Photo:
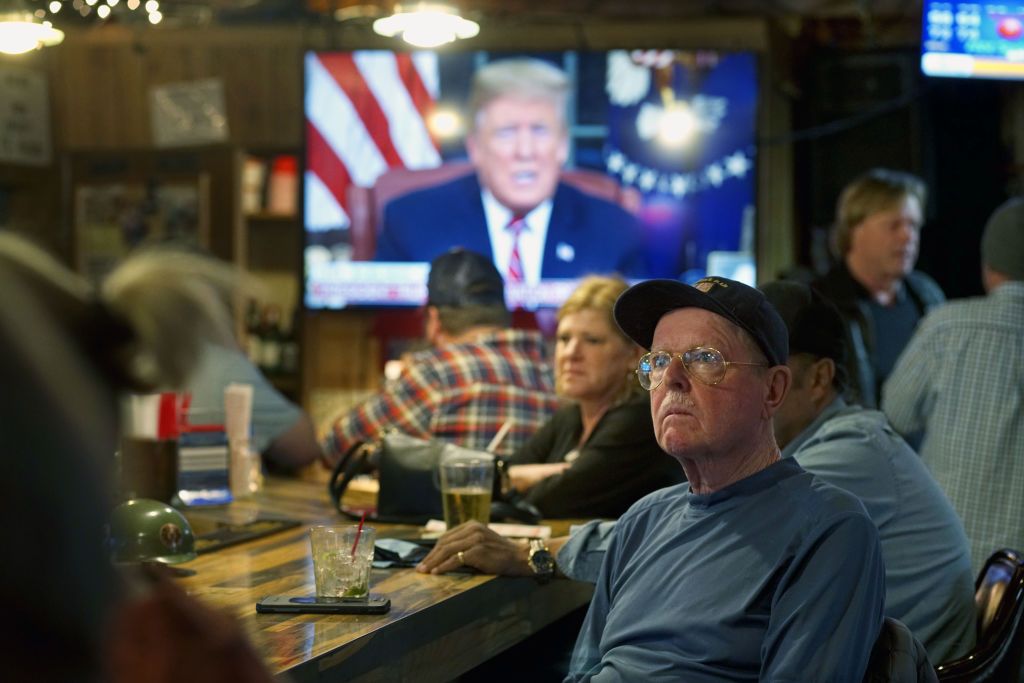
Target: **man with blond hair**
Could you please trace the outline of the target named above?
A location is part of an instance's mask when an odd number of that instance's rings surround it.
[[[925,184],[909,173],[877,168],[864,173],[844,188],[838,199],[834,243],[841,260],[814,286],[838,307],[847,324],[849,399],[871,409],[879,405],[881,387],[924,313],[946,300],[939,286],[926,274],[915,270],[926,195]]]

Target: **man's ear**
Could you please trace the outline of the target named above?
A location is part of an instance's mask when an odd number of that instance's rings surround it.
[[[982,277],[983,287],[986,293],[989,293],[1011,279],[1006,275],[998,271],[994,270],[984,263],[982,265]]]
[[[434,306],[427,306],[425,310],[425,338],[432,346],[438,346],[444,343],[444,332],[442,328],[438,309]]]
[[[769,367],[766,373],[766,389],[764,409],[766,418],[774,415],[784,401],[792,382],[792,373],[789,367],[782,365]]]
[[[833,382],[836,372],[836,368],[834,360],[830,358],[819,358],[813,362],[809,373],[811,385],[811,398],[816,403],[822,402],[831,395],[833,387]]]

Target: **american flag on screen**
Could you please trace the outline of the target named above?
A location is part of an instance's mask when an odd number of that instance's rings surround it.
[[[305,219],[307,229],[317,231],[347,228],[350,224],[346,196],[348,185],[370,187],[387,168],[402,167],[414,169],[436,167],[441,161],[438,146],[429,133],[426,119],[440,93],[437,54],[428,52],[400,53],[385,51],[307,53],[305,63],[306,86],[305,97],[306,126]]]

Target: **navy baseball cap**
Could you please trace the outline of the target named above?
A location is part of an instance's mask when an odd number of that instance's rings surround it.
[[[833,304],[816,290],[807,285],[793,281],[776,281],[767,283],[760,288],[767,299],[779,313],[787,328],[789,335],[789,354],[806,353],[816,357],[833,359],[836,366],[836,378],[840,386],[845,387],[848,379],[845,364],[847,353],[846,330],[841,314]]]
[[[431,264],[427,286],[428,292],[427,305],[433,306],[457,308],[467,306],[505,306],[503,279],[491,260],[478,253],[461,248],[455,248],[437,257]]]
[[[789,342],[786,326],[779,314],[760,291],[743,283],[722,277],[706,277],[691,286],[675,280],[661,279],[644,281],[626,290],[617,300],[614,307],[615,321],[627,336],[646,349],[651,349],[655,329],[662,316],[671,311],[684,308],[700,308],[724,317],[751,335],[772,366],[785,364],[788,358]]]

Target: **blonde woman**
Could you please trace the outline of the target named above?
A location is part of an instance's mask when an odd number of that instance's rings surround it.
[[[662,452],[655,441],[647,391],[641,390],[634,373],[643,350],[622,334],[612,319],[612,305],[629,284],[617,277],[592,276],[584,279],[559,310],[555,354],[556,391],[568,402],[511,458],[510,477],[514,486],[547,517],[618,517],[635,501],[652,491],[684,480],[677,462]]]

